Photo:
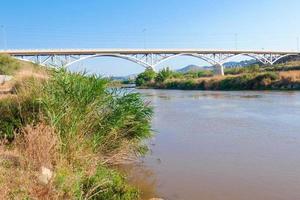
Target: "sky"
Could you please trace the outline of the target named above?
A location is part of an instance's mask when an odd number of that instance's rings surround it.
[[[57,49],[64,48],[177,48],[226,49],[250,49],[297,50],[300,36],[300,0],[294,0],[161,0],[42,0],[2,0],[0,10],[0,49],[46,49],[53,48]],[[90,72],[105,75],[125,75],[137,73],[143,71],[143,67],[130,62],[114,58],[97,58],[92,60],[84,61],[70,67],[75,70],[81,70],[86,69]],[[194,58],[181,57],[165,63],[163,67],[180,68],[190,64],[208,65],[202,61]]]

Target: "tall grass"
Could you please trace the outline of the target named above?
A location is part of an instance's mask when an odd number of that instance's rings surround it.
[[[137,190],[127,185],[125,179],[117,172],[111,169],[104,163],[110,163],[121,155],[120,159],[132,152],[137,153],[144,153],[145,146],[141,145],[141,140],[152,136],[150,122],[152,115],[152,108],[144,102],[140,95],[135,93],[128,93],[124,91],[109,89],[107,80],[95,75],[88,75],[84,73],[72,73],[64,69],[60,69],[51,72],[49,78],[40,80],[30,78],[23,81],[19,86],[14,97],[5,99],[0,101],[1,118],[0,123],[0,135],[3,139],[9,137],[12,141],[16,134],[21,134],[23,138],[27,138],[26,146],[33,147],[28,151],[21,152],[27,162],[40,166],[50,163],[55,163],[53,167],[56,175],[51,189],[59,198],[80,199],[138,199],[138,194]],[[58,140],[55,142],[58,156],[53,157],[51,153],[46,154],[49,159],[42,156],[33,149],[40,149],[41,145],[34,145],[37,141],[34,136],[30,137],[24,129],[34,131],[42,125],[44,131],[52,130]],[[25,152],[34,152],[29,154]]]
[[[53,77],[44,88],[44,94],[42,98],[43,107],[45,108],[46,116],[51,125],[57,128],[61,137],[66,143],[76,136],[81,138],[85,137],[91,140],[95,150],[110,151],[118,148],[123,140],[141,140],[151,136],[149,120],[151,119],[152,109],[144,103],[139,94],[122,92],[118,90],[111,90],[107,89],[107,80],[101,78],[94,75],[88,76],[83,73],[69,73],[64,70],[56,71]]]

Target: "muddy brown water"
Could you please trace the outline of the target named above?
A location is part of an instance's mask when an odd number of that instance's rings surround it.
[[[172,200],[300,200],[300,92],[218,92],[196,91],[142,90],[138,90],[145,98],[151,102],[155,109],[155,114],[152,124],[157,135],[148,142],[151,152],[145,158],[141,158],[139,163],[122,167],[126,172],[131,183],[139,187],[143,194],[143,199],[148,199],[152,197],[159,197]]]

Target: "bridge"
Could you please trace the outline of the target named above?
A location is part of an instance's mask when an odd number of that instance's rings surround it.
[[[56,67],[63,66],[67,67],[78,62],[97,57],[115,57],[131,61],[140,65],[146,68],[150,68],[154,70],[157,66],[170,59],[181,56],[191,56],[206,61],[214,67],[217,74],[224,75],[224,69],[223,64],[230,61],[239,56],[248,56],[264,64],[272,65],[284,58],[290,56],[299,56],[300,52],[294,51],[273,51],[263,50],[259,51],[255,50],[214,50],[192,49],[63,49],[49,50],[45,49],[43,50],[4,50],[0,51],[0,54],[7,54],[20,60],[32,62],[40,65]]]

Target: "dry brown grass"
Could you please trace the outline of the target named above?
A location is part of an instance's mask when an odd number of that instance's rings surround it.
[[[300,61],[291,61],[284,64],[287,68],[288,67],[300,66]]]
[[[40,80],[48,79],[49,75],[47,71],[41,68],[26,67],[22,67],[18,72],[16,72],[15,78],[16,80],[20,80],[28,78],[33,77],[37,79],[42,79]]]
[[[58,154],[57,156],[58,148],[58,140],[57,136],[54,131],[54,129],[43,123],[41,123],[35,127],[27,125],[22,131],[22,135],[15,141],[20,143],[16,145],[22,150],[22,154],[26,157],[26,161],[27,167],[32,167],[35,169],[39,169],[43,166],[52,169],[55,164],[57,160]]]
[[[0,101],[7,98],[12,98],[16,96],[16,95],[9,93],[7,94],[0,94]]]
[[[38,180],[41,166],[44,166],[53,169],[58,159],[58,140],[52,128],[41,122],[38,126],[28,126],[23,129],[21,135],[17,136],[15,142],[9,146],[2,144],[0,148],[0,199],[23,199],[27,198],[38,199],[59,199],[51,181],[46,185],[41,184]]]
[[[281,78],[281,79],[288,80],[293,82],[300,81],[300,71],[286,71],[284,72],[280,72],[279,74]]]

